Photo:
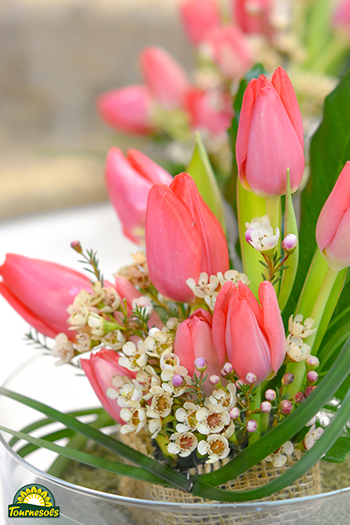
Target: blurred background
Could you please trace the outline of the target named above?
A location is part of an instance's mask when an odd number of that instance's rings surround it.
[[[56,208],[68,207],[106,200],[107,196],[104,184],[104,167],[106,152],[112,146],[142,148],[144,152],[154,154],[152,145],[145,139],[136,139],[116,134],[100,120],[95,107],[96,97],[105,91],[141,81],[138,63],[138,55],[144,46],[159,45],[168,49],[189,72],[194,62],[180,23],[177,8],[178,0],[0,0],[0,219]]]

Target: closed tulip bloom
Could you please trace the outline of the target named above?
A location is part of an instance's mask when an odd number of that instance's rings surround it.
[[[119,365],[119,356],[117,352],[107,349],[102,349],[96,353],[91,354],[89,359],[82,358],[80,361],[82,367],[93,389],[104,408],[113,419],[119,423],[124,423],[120,416],[120,412],[122,408],[118,405],[117,399],[112,399],[106,395],[107,389],[115,389],[115,386],[112,382],[113,377],[118,376],[116,375],[127,376],[131,380],[134,376],[131,372]]]
[[[291,189],[293,193],[300,184],[303,174],[305,160],[303,150],[303,130],[301,116],[294,90],[287,74],[280,66],[274,73],[270,82],[264,75],[250,81],[244,95],[238,130],[236,146],[236,153],[239,176],[243,187],[261,196],[270,197],[279,196],[286,193],[286,169],[290,168]]]
[[[243,31],[249,34],[264,34],[270,36],[272,32],[272,28],[270,22],[270,18],[273,6],[272,0],[233,0],[233,13],[236,22]]]
[[[133,300],[142,297],[142,293],[137,289],[133,285],[130,281],[121,276],[117,275],[115,279],[115,287],[119,296],[123,299],[121,300],[126,299],[128,312],[130,314],[133,308],[132,305]],[[156,327],[162,329],[164,325],[158,315],[155,311],[153,311],[148,322],[149,328]]]
[[[181,20],[188,38],[193,45],[197,46],[206,39],[207,34],[221,24],[220,15],[218,4],[215,0],[184,0],[179,6]]]
[[[227,358],[240,378],[244,380],[249,372],[256,375],[258,384],[262,382],[272,373],[277,373],[285,358],[286,352],[285,333],[276,295],[272,283],[265,281],[259,286],[259,296],[260,304],[246,285],[239,281],[238,288],[231,282],[227,282],[222,288],[218,294],[214,310],[212,331],[214,344],[218,355],[226,354]]]
[[[185,103],[185,107],[190,119],[190,125],[193,130],[198,130],[217,135],[224,134],[231,125],[233,115],[232,102],[232,98],[225,93],[220,91],[205,91],[198,88],[193,88],[188,91]]]
[[[349,241],[350,231],[350,162],[348,161],[341,172],[332,191],[323,207],[319,216],[316,228],[316,240],[319,248],[331,268],[338,271],[350,265],[350,245]]]
[[[337,29],[348,39],[350,39],[350,0],[341,0],[334,12],[332,22],[333,26]]]
[[[137,244],[144,244],[144,237],[145,219],[148,195],[151,188],[155,183],[161,183],[169,185],[173,179],[171,175],[145,155],[138,151],[133,149],[129,150],[126,159],[119,148],[112,148],[108,153],[106,165],[106,184],[110,200],[117,213],[122,224],[125,235]]]
[[[156,102],[167,109],[171,109],[181,107],[187,90],[190,85],[185,72],[178,62],[168,53],[160,47],[147,47],[142,52],[140,56],[141,69],[145,83]]]
[[[205,373],[210,376],[215,375],[219,376],[224,362],[224,354],[217,355],[214,345],[212,335],[212,316],[207,310],[199,309],[187,319],[178,326],[174,342],[174,353],[179,357],[181,365],[185,367],[191,376],[195,371],[194,362],[196,358],[200,357],[205,359],[207,366]]]
[[[189,302],[194,302],[195,298],[192,291],[186,283],[187,279],[192,278],[197,282],[201,272],[205,272],[209,275],[216,275],[219,271],[225,272],[229,266],[227,245],[225,235],[219,222],[200,196],[194,181],[188,174],[183,173],[176,176],[170,187],[163,185],[156,185],[150,190],[146,216],[146,249],[149,273],[150,278],[159,292],[165,297],[174,301]]]
[[[245,37],[238,27],[231,25],[218,28],[212,31],[208,37],[206,44],[210,50],[213,60],[223,75],[229,79],[234,80],[238,80],[242,78],[248,69],[252,66],[253,62],[252,56]]]
[[[0,284],[0,292],[15,310],[37,331],[53,339],[59,332],[64,332],[72,340],[76,334],[69,330],[67,307],[72,304],[76,295],[83,289],[90,290],[91,286],[89,279],[82,274],[69,268],[51,262],[34,259],[15,254],[7,254],[5,262],[0,268],[0,274],[3,280]]]
[[[113,128],[123,133],[138,135],[149,135],[154,131],[154,127],[151,116],[151,111],[152,97],[147,87],[142,85],[132,85],[127,87],[106,92],[97,99],[97,108],[100,115],[105,122]]]

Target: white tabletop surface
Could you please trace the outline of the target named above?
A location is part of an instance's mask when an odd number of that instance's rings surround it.
[[[0,266],[3,262],[7,253],[16,253],[30,257],[52,261],[82,271],[82,265],[77,262],[79,256],[70,247],[70,241],[79,240],[85,249],[93,249],[97,251],[101,269],[105,277],[111,279],[113,274],[122,266],[131,263],[130,253],[137,251],[137,247],[123,236],[120,224],[110,204],[104,203],[79,208],[69,209],[34,215],[27,216],[0,222]],[[38,352],[23,341],[23,336],[28,330],[28,325],[22,319],[8,304],[0,295],[0,315],[2,331],[1,336],[1,348],[0,385],[20,364]],[[0,490],[0,516],[2,516],[1,495]]]

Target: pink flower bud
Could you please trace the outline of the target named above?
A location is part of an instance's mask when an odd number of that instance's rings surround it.
[[[193,45],[197,46],[205,39],[209,32],[220,25],[220,15],[217,3],[215,0],[184,0],[180,5],[180,12],[181,20],[188,38]]]
[[[293,374],[291,373],[288,373],[284,374],[281,381],[282,385],[286,386],[291,384],[293,383],[295,378]]]
[[[305,361],[307,370],[316,370],[318,367],[320,363],[318,358],[315,356],[311,356]]]
[[[264,75],[250,81],[244,95],[240,117],[236,145],[236,155],[240,180],[244,188],[264,197],[280,196],[286,193],[286,169],[290,170],[292,193],[297,189],[302,179],[305,164],[303,149],[304,142],[302,120],[296,97],[287,73],[280,66],[274,73],[270,82]]]
[[[298,244],[298,240],[296,236],[293,234],[289,234],[283,239],[282,244],[282,246],[283,250],[287,253],[291,253],[294,251]]]
[[[237,407],[233,407],[230,411],[229,414],[231,419],[237,419],[239,417],[240,413],[239,409]]]
[[[271,410],[272,406],[270,402],[268,401],[263,401],[260,406],[260,410],[264,413],[269,413]]]
[[[280,404],[281,411],[282,413],[287,415],[290,414],[293,408],[293,405],[291,401],[289,400],[282,400]]]
[[[253,419],[252,419],[248,421],[246,425],[247,431],[251,433],[256,431],[258,424],[257,426],[257,421],[256,421]]]
[[[172,383],[174,387],[180,387],[182,386],[184,381],[182,376],[178,374],[175,374],[172,379]]]
[[[272,36],[273,30],[270,21],[271,12],[273,7],[273,0],[233,0],[233,12],[235,20],[243,31],[249,34],[263,34],[267,36]]]
[[[276,392],[274,390],[270,389],[268,389],[267,391],[266,389],[265,396],[266,400],[271,401],[275,400],[276,398]]]
[[[316,388],[315,384],[314,386],[308,386],[305,390],[305,396],[308,397]]]
[[[285,359],[285,334],[277,299],[275,291],[270,282],[266,281],[260,284],[259,291],[259,303],[249,288],[240,281],[237,288],[230,280],[221,289],[217,297],[213,317],[213,339],[215,347],[219,355],[227,356],[237,374],[241,379],[245,379],[248,373],[255,374],[257,383],[264,381],[273,371],[276,373]]]
[[[150,135],[154,130],[154,126],[151,119],[151,113],[152,97],[147,87],[142,85],[132,85],[125,88],[118,89],[107,92],[100,96],[97,101],[97,108],[102,119],[108,124],[122,133],[140,135]]]
[[[201,272],[211,275],[228,270],[229,264],[228,249],[225,235],[218,220],[202,199],[194,181],[188,174],[184,173],[176,176],[169,187],[159,184],[152,187],[149,194],[146,216],[146,247],[149,275],[151,280],[161,295],[172,300],[182,302],[195,302],[195,296],[186,283],[187,279],[193,278],[197,283]]]
[[[306,398],[305,394],[302,392],[297,392],[294,397],[293,400],[294,398],[295,403],[299,404],[303,402]]]
[[[248,372],[245,378],[246,382],[249,384],[253,384],[257,381],[257,377],[254,373]]]
[[[190,89],[187,93],[184,108],[189,116],[190,126],[192,130],[204,130],[215,136],[225,136],[226,130],[230,127],[233,115],[232,102],[232,98],[227,93],[220,91],[205,91],[197,87]]]
[[[80,241],[76,240],[71,242],[71,246],[77,253],[82,254],[83,252],[82,247]]]
[[[173,179],[169,173],[141,152],[133,149],[129,150],[126,158],[118,148],[111,148],[108,153],[106,165],[106,184],[110,200],[117,213],[122,224],[125,235],[137,244],[144,244],[146,210],[148,197],[150,190],[154,184],[159,183],[170,185]]]
[[[207,367],[207,363],[205,359],[203,357],[199,357],[195,359],[194,364],[195,368],[199,371],[205,371]]]
[[[320,213],[316,227],[316,240],[319,248],[331,268],[338,271],[350,265],[350,244],[348,241],[350,233],[350,162],[348,161],[342,170],[332,191],[329,196]]]
[[[309,371],[307,375],[307,380],[309,384],[312,384],[317,382],[319,376],[318,376],[317,372],[313,371]]]
[[[221,375],[224,377],[225,377],[233,372],[234,369],[231,363],[225,363],[221,371]]]
[[[220,378],[219,376],[214,374],[209,377],[209,383],[214,386],[218,384],[220,382]]]

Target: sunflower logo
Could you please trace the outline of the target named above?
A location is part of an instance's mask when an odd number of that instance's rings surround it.
[[[9,517],[25,517],[48,518],[56,518],[60,516],[60,511],[59,507],[55,506],[55,500],[51,492],[44,486],[36,484],[30,484],[24,486],[18,490],[13,499],[13,504],[8,506],[8,513]]]
[[[51,499],[52,497],[51,493],[39,486],[31,485],[33,486],[28,486],[25,490],[21,489],[20,494],[17,498],[17,503],[22,504],[22,503],[42,506],[49,507],[53,506]]]

